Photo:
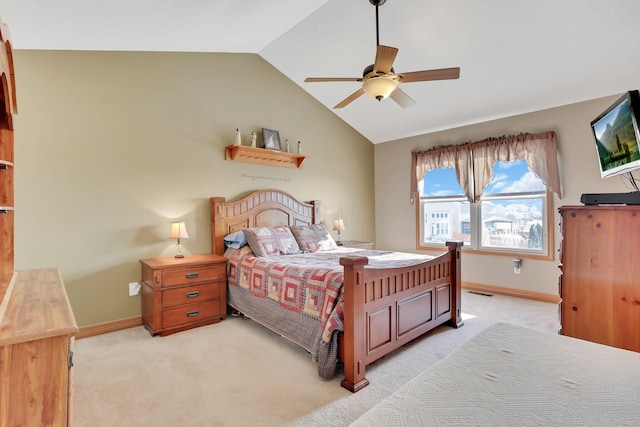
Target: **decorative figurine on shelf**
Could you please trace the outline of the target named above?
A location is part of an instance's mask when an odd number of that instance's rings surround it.
[[[256,140],[257,136],[255,131],[254,130],[251,134],[251,147],[256,147]]]
[[[299,140],[298,143],[297,154],[302,154],[302,148],[301,143]]]
[[[236,127],[236,136],[234,145],[238,146],[242,145],[242,139],[241,132],[238,127],[237,129]]]
[[[284,151],[288,153],[289,152],[290,152],[288,139],[285,139],[285,149]]]

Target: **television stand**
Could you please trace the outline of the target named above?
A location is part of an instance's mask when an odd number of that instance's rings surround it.
[[[640,205],[640,191],[633,191],[635,192],[621,193],[582,194],[580,201],[585,205]]]

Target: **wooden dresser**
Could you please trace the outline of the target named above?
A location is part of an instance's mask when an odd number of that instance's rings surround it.
[[[152,335],[161,334],[162,336],[199,326],[219,322],[226,314],[226,267],[227,259],[218,255],[207,254],[187,256],[182,258],[160,258],[141,260],[142,276],[141,290],[142,294],[142,317],[145,326]]]
[[[562,243],[560,257],[562,275],[560,279],[561,313],[561,334],[634,351],[640,351],[640,206],[566,206],[559,209],[562,217]]]
[[[73,384],[72,377],[72,352],[74,336],[79,330],[57,268],[14,272],[0,304],[0,426],[56,426],[71,425]]]

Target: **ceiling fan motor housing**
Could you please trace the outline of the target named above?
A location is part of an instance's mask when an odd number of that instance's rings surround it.
[[[365,79],[377,76],[383,76],[387,75],[392,76],[394,75],[394,70],[392,66],[388,75],[382,72],[374,72],[374,64],[372,64],[368,66],[363,70],[363,79]]]

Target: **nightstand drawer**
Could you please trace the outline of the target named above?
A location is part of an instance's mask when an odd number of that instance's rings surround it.
[[[208,300],[220,297],[220,287],[224,285],[222,283],[206,284],[198,285],[162,291],[162,307],[165,308],[188,304],[191,304],[199,302],[203,300]]]
[[[208,281],[215,281],[223,279],[225,274],[224,267],[201,267],[199,268],[187,268],[164,271],[162,274],[162,287],[168,287],[192,283],[196,283]]]
[[[192,322],[197,322],[215,317],[220,317],[219,309],[220,303],[216,300],[209,300],[194,304],[170,309],[162,311],[162,329],[183,326]]]

